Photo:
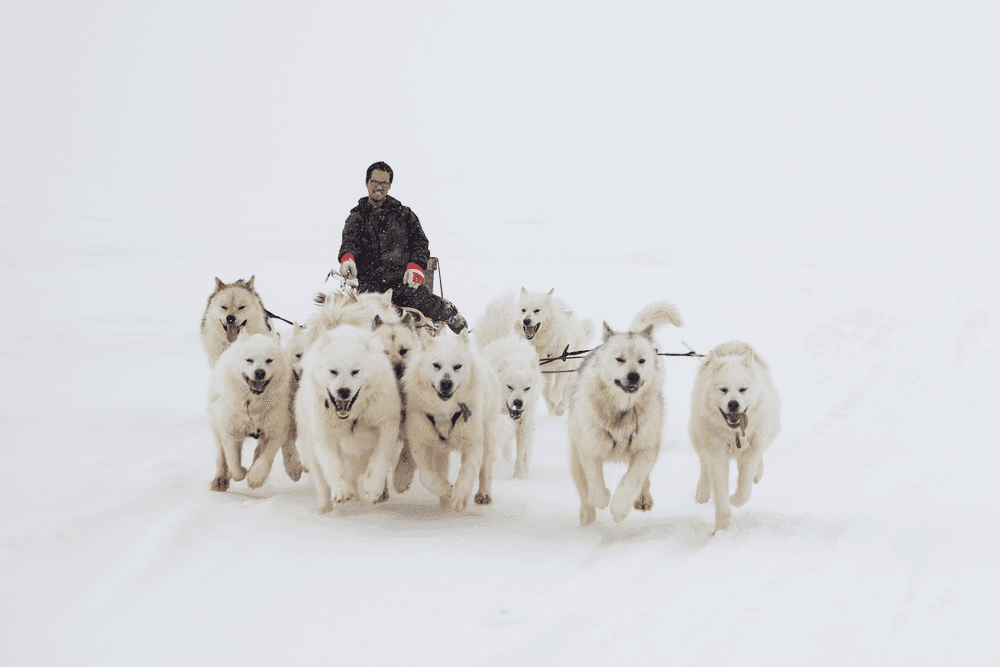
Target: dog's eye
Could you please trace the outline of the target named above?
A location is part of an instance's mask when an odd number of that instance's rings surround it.
[[[436,370],[441,370],[441,366],[440,364],[435,362],[436,363],[432,363],[432,367]]]
[[[330,369],[330,372],[332,376],[336,377],[338,373],[337,372],[336,370]]]
[[[351,375],[354,376],[358,375],[359,371],[358,369],[355,369],[351,371]]]
[[[745,387],[741,387],[739,390],[740,393],[743,393],[747,391],[747,388]]]
[[[247,362],[251,364],[253,364],[253,359],[251,358],[247,358],[246,361]]]
[[[526,392],[530,391],[531,387],[527,387],[523,390]]]
[[[456,372],[460,370],[462,368],[462,364],[457,364],[453,366],[453,370]]]
[[[245,307],[245,305],[240,305],[238,309],[239,310],[243,310]]]
[[[228,310],[228,307],[226,306],[222,306],[220,307],[224,310]]]
[[[524,308],[522,308],[521,311],[522,313],[526,313],[528,311]]]
[[[643,364],[647,361],[643,358],[640,358],[638,361],[639,364]]]
[[[511,391],[515,390],[514,389],[514,387],[510,385],[507,385],[507,389]]]
[[[295,354],[296,359],[301,359],[302,357],[302,353],[299,353]]]
[[[722,393],[726,394],[727,392],[728,394],[728,388],[724,388],[726,387],[720,389]]]
[[[619,363],[625,363],[625,359],[622,357],[617,357],[616,360]]]
[[[535,309],[534,308],[533,313],[537,313],[540,312],[539,309]]]
[[[409,350],[406,348],[400,348],[399,352],[400,356],[405,356]]]

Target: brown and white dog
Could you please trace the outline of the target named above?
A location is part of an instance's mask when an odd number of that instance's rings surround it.
[[[268,317],[260,296],[254,289],[254,275],[248,280],[239,279],[233,283],[224,283],[216,276],[215,281],[215,288],[209,298],[201,323],[201,338],[210,366],[214,366],[220,355],[236,340],[240,333],[244,331],[249,334],[270,333],[271,329]]]

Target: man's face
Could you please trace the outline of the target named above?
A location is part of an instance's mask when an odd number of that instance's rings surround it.
[[[385,198],[391,186],[388,172],[376,169],[372,171],[370,178],[367,182],[367,186],[369,197],[372,202],[377,204],[382,202]]]

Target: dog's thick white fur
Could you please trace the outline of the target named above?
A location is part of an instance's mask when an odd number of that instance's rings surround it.
[[[254,288],[254,275],[248,280],[239,279],[233,283],[224,283],[216,276],[215,281],[215,289],[209,297],[201,323],[201,340],[209,361],[210,366],[214,366],[222,353],[234,342],[242,331],[251,334],[269,333],[271,329],[261,298]]]
[[[424,486],[439,497],[442,507],[450,505],[456,513],[466,509],[477,473],[479,477],[479,488],[475,498],[476,504],[489,504],[492,500],[491,489],[497,430],[501,407],[500,390],[496,375],[470,342],[467,329],[459,335],[428,339],[416,360],[408,365],[403,377],[403,387],[406,398],[406,436]],[[455,450],[461,453],[461,465],[454,487],[449,481],[449,453]]]
[[[388,499],[388,472],[399,440],[400,398],[390,363],[380,340],[367,329],[344,326],[322,334],[304,355],[303,373],[295,403],[295,411],[299,434],[299,451],[316,487],[318,512],[330,512],[334,506],[363,498],[369,502],[378,503]],[[364,478],[360,490],[357,483],[363,473]]]
[[[542,388],[542,376],[536,349],[522,336],[514,335],[491,342],[481,350],[483,357],[497,375],[501,394],[501,423],[507,427],[498,441],[503,447],[505,457],[510,461],[510,442],[516,442],[516,454],[513,458],[514,464],[514,477],[528,478],[534,441],[535,419],[537,400]]]
[[[733,341],[714,348],[699,368],[693,392],[689,432],[692,443],[699,457],[701,467],[695,498],[697,503],[705,503],[713,496],[715,500],[715,531],[724,529],[731,523],[731,506],[741,506],[749,500],[753,483],[759,482],[763,473],[762,455],[780,431],[780,400],[771,379],[768,365],[750,345],[739,341]],[[729,497],[729,460],[736,460],[738,473],[736,492]]]
[[[288,442],[291,418],[289,391],[290,372],[276,337],[266,334],[248,334],[244,329],[232,345],[220,355],[212,371],[209,390],[209,416],[217,448],[217,471],[211,485],[211,490],[224,491],[229,487],[229,480],[242,481],[245,476],[250,488],[258,488],[265,482],[270,472],[274,456],[279,448],[285,447],[290,460],[286,462],[286,472],[297,481],[302,471],[293,442]],[[249,437],[259,440],[249,472],[241,465],[242,443]]]
[[[405,312],[399,322],[383,322],[379,314],[374,317],[372,325],[373,331],[382,343],[396,379],[402,405],[400,433],[402,445],[393,474],[393,484],[397,493],[403,493],[409,489],[416,469],[416,465],[407,441],[405,427],[406,414],[405,395],[403,391],[402,380],[407,364],[418,356],[423,347],[423,340],[432,337],[424,328],[417,329],[418,318],[409,312]]]
[[[484,315],[478,320],[474,330],[480,345],[484,347],[495,340],[516,334],[524,337],[533,345],[539,358],[556,357],[566,350],[573,351],[585,349],[594,334],[594,324],[588,320],[580,320],[559,300],[552,296],[554,289],[546,293],[528,292],[524,287],[516,298],[510,295],[499,298],[487,305]],[[563,415],[575,381],[575,373],[571,372],[545,373],[543,379],[542,394],[550,414]],[[545,365],[544,371],[575,371],[581,363],[577,358],[564,361],[552,362]]]
[[[663,393],[664,369],[659,359],[653,331],[664,323],[682,327],[680,312],[670,303],[653,303],[638,313],[628,332],[616,333],[604,322],[603,327],[603,343],[586,357],[578,373],[579,377],[570,401],[567,423],[571,448],[571,471],[581,499],[580,526],[586,526],[596,519],[596,508],[610,507],[611,517],[621,523],[632,507],[647,512],[653,505],[649,477],[659,453],[664,411]],[[628,468],[612,497],[604,482],[603,467],[607,461],[628,463]]]

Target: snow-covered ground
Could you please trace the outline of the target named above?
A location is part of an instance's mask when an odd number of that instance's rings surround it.
[[[0,280],[3,454],[0,472],[0,664],[270,665],[312,661],[363,664],[993,665],[1000,659],[992,633],[999,624],[998,524],[990,500],[1000,456],[993,413],[1000,367],[1000,304],[995,267],[1000,259],[1000,99],[995,31],[1000,13],[992,3],[564,3],[339,6],[307,3],[16,3],[0,24]],[[766,456],[766,474],[729,529],[712,537],[713,508],[693,502],[698,463],[685,431],[696,361],[667,359],[665,446],[652,476],[653,511],[579,528],[563,417],[540,418],[532,478],[518,481],[501,462],[492,506],[454,515],[419,485],[377,507],[358,505],[319,516],[309,476],[293,484],[278,465],[264,488],[209,492],[215,453],[205,411],[208,369],[197,328],[214,280],[251,276],[271,312],[302,321],[335,260],[343,218],[363,191],[364,168],[381,158],[396,169],[392,194],[416,210],[441,262],[445,294],[473,321],[491,298],[520,287],[555,292],[581,316],[624,328],[639,308],[661,298],[677,303],[688,326],[658,335],[665,348],[705,350],[735,337],[752,343],[770,363],[782,401],[782,432]]]

